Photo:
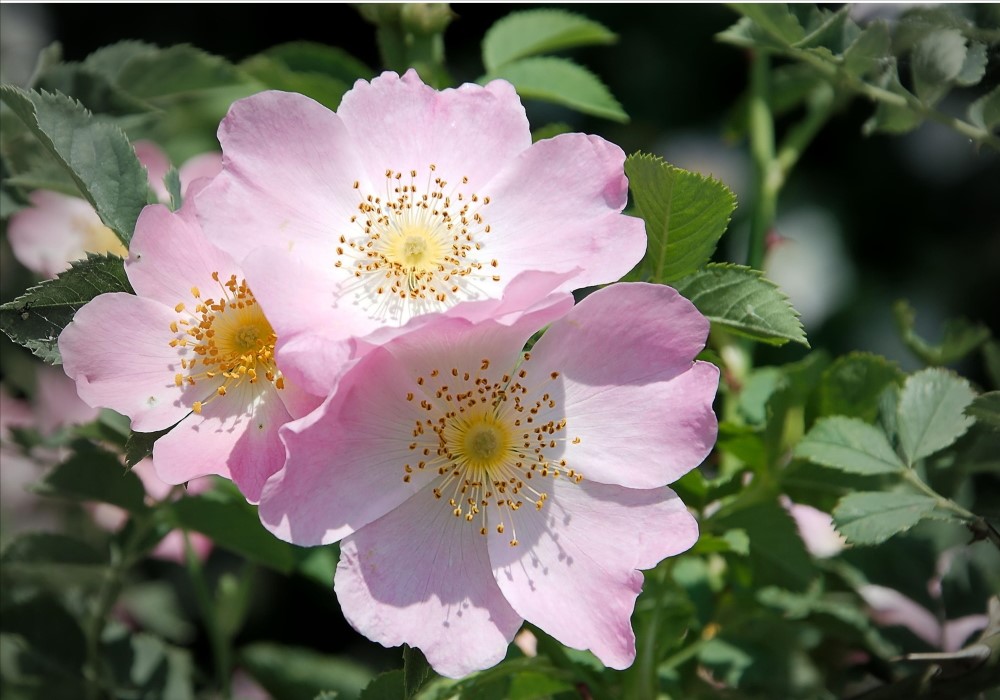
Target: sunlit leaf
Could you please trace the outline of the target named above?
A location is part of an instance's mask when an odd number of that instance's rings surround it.
[[[706,268],[679,281],[674,285],[680,293],[692,301],[709,320],[739,334],[774,345],[782,345],[790,340],[809,347],[798,315],[783,292],[772,282],[763,277],[763,273],[744,266],[728,264],[709,264]]]
[[[659,283],[671,283],[701,268],[710,260],[718,241],[726,230],[736,205],[735,196],[729,188],[715,179],[674,167],[657,157],[647,154],[633,154],[626,159],[625,170],[638,214],[645,220],[648,240],[647,251],[636,272],[640,276]]]
[[[488,74],[482,80],[504,79],[512,83],[522,98],[540,100],[557,104],[588,114],[626,123],[629,118],[621,106],[601,80],[589,70],[566,59],[554,57],[531,57],[504,64]]]
[[[901,391],[897,410],[900,447],[907,461],[911,464],[950,445],[967,431],[974,420],[963,413],[976,396],[968,381],[948,371],[937,368],[931,368],[917,373],[908,378]]]
[[[909,529],[934,510],[936,499],[919,494],[888,492],[861,492],[848,494],[840,500],[833,512],[834,521],[838,529],[850,543],[861,545],[871,545],[880,543],[893,536]]]
[[[898,472],[906,467],[893,450],[885,435],[880,429],[858,419],[841,416],[833,416],[820,419],[795,447],[795,456],[851,473],[866,474],[878,474]]]
[[[482,50],[483,62],[487,71],[492,72],[506,64],[519,59],[578,46],[613,43],[617,38],[615,34],[597,22],[577,14],[559,9],[537,9],[513,13],[497,21],[487,32],[483,39]]]

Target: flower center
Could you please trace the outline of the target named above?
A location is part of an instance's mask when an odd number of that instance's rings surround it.
[[[510,526],[512,547],[518,544],[513,514],[526,502],[532,502],[539,511],[543,507],[549,495],[535,477],[567,477],[578,483],[584,477],[569,467],[561,455],[566,437],[566,419],[561,417],[557,400],[547,385],[559,378],[559,372],[553,372],[539,383],[529,382],[527,364],[531,354],[524,353],[525,363],[513,374],[488,376],[489,360],[485,358],[476,372],[453,369],[444,373],[436,369],[416,379],[424,394],[423,398],[408,392],[406,401],[417,403],[424,416],[415,422],[409,449],[418,459],[404,464],[403,482],[411,482],[415,475],[424,474],[434,482],[433,495],[438,499],[447,501],[453,515],[480,524],[480,533],[485,535],[492,529],[501,534]]]
[[[182,317],[171,323],[170,329],[176,335],[170,342],[171,347],[181,348],[181,365],[185,372],[175,375],[175,385],[195,385],[202,382],[214,385],[212,392],[204,401],[195,401],[192,405],[193,412],[201,413],[203,406],[217,396],[225,396],[227,391],[244,383],[256,384],[262,376],[280,390],[284,388],[284,381],[274,362],[275,333],[256,301],[245,280],[237,281],[235,274],[222,283],[218,272],[213,272],[212,277],[219,285],[219,298],[202,299],[198,287],[191,288],[191,293],[196,301],[193,312],[188,311],[183,301],[174,308]]]
[[[361,232],[354,236],[340,235],[335,266],[348,269],[355,276],[354,292],[376,318],[403,323],[415,315],[444,309],[464,300],[483,296],[482,284],[499,282],[498,261],[486,259],[482,252],[485,237],[491,230],[481,216],[481,209],[490,203],[490,198],[464,191],[469,179],[464,177],[460,184],[449,188],[449,183],[436,175],[436,166],[431,164],[424,186],[417,184],[418,170],[409,170],[409,180],[404,180],[403,173],[387,169],[385,195],[361,194],[359,181],[353,184],[360,196],[357,212],[350,220]]]

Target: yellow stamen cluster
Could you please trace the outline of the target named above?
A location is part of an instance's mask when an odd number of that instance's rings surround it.
[[[476,280],[500,281],[498,261],[478,254],[483,249],[483,237],[491,231],[479,211],[490,203],[490,198],[460,191],[459,185],[448,190],[449,183],[436,175],[436,166],[431,164],[425,186],[416,185],[417,170],[410,170],[407,183],[402,172],[385,171],[386,186],[384,195],[360,194],[360,182],[353,183],[361,198],[351,222],[360,229],[360,236],[339,236],[335,266],[348,268],[377,310],[406,318],[406,307],[413,306],[418,313],[474,296]],[[468,178],[463,177],[460,185],[467,185]]]
[[[403,481],[409,483],[417,475],[425,473],[437,482],[432,490],[435,497],[447,502],[454,516],[480,524],[480,533],[485,535],[492,529],[501,534],[506,530],[506,519],[511,527],[510,546],[518,545],[513,515],[527,501],[540,511],[549,497],[535,477],[566,477],[579,484],[584,476],[570,468],[561,456],[566,438],[566,419],[558,416],[558,402],[550,391],[543,391],[544,384],[558,380],[559,372],[553,372],[545,380],[541,389],[530,390],[527,383],[528,371],[524,363],[513,375],[485,376],[491,361],[483,359],[477,372],[453,368],[443,373],[436,369],[416,380],[423,392],[408,392],[405,398],[427,416],[415,421],[409,447],[415,458],[403,466]],[[492,507],[497,522],[494,526],[487,525],[487,514]]]
[[[195,301],[193,311],[188,311],[184,302],[176,304],[175,311],[183,316],[170,324],[170,330],[176,335],[169,344],[182,350],[181,367],[185,372],[174,375],[176,386],[195,385],[201,381],[219,384],[205,401],[193,401],[192,410],[199,414],[207,402],[246,382],[254,385],[262,377],[279,389],[284,389],[284,379],[277,370],[274,361],[275,333],[257,303],[245,280],[238,280],[235,275],[222,282],[218,272],[213,272],[212,277],[219,287],[220,297],[202,299],[200,289],[192,286],[191,293]]]

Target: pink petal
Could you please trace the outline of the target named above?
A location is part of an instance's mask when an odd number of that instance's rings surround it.
[[[953,652],[962,648],[972,634],[985,628],[989,623],[989,617],[983,613],[975,615],[970,615],[948,621],[944,624],[943,633],[943,638],[941,646],[942,650],[948,652]]]
[[[278,429],[292,419],[279,396],[280,391],[266,381],[253,385],[248,382],[231,388],[225,396],[214,397],[205,404],[200,415],[192,414],[154,444],[153,461],[158,476],[167,483],[180,484],[200,476],[217,475],[231,478],[250,503],[256,503],[268,478],[283,466],[285,458],[285,449],[279,438]]]
[[[582,272],[563,288],[568,290],[616,281],[640,261],[646,249],[645,227],[641,219],[620,214],[627,200],[627,180],[623,171],[624,155],[620,148],[598,137],[581,134],[568,134],[535,143],[522,153],[481,191],[492,199],[482,210],[485,223],[491,225],[491,233],[486,236],[482,254],[497,259],[499,275],[508,280],[527,268],[562,272],[578,268]]]
[[[691,361],[704,345],[709,323],[691,304],[670,287],[637,283],[614,285],[589,295],[563,318],[553,324],[534,347],[528,371],[537,380],[557,371],[560,377],[547,388],[557,406],[540,416],[542,420],[566,418],[565,460],[588,480],[645,489],[670,483],[700,464],[715,443],[718,422],[711,407],[718,387],[718,370],[713,364]]]
[[[37,190],[28,195],[32,206],[14,213],[9,220],[7,231],[13,254],[26,268],[50,278],[70,267],[69,262],[87,257],[85,252],[125,254],[126,248],[103,223],[89,203],[84,199],[46,190]]]
[[[335,386],[340,376],[347,368],[353,352],[352,337],[371,333],[378,325],[355,305],[340,302],[334,281],[325,271],[303,260],[300,256],[282,249],[262,248],[250,253],[243,265],[248,282],[277,336],[276,357],[283,372],[294,382],[316,395],[327,395]]]
[[[213,178],[222,171],[222,154],[217,152],[209,152],[192,157],[179,167],[178,173],[183,194],[187,197],[190,193],[189,186],[197,180],[205,178]]]
[[[223,282],[235,273],[241,279],[242,274],[231,257],[208,242],[192,213],[186,206],[178,212],[171,212],[165,205],[146,206],[139,215],[125,268],[130,281],[138,296],[154,299],[171,308],[183,302],[193,309],[196,302],[191,290],[196,286],[204,298],[218,298],[223,291],[219,283],[212,278],[212,272],[218,273]]]
[[[164,429],[174,424],[189,412],[193,393],[200,394],[213,389],[202,386],[185,388],[175,387],[174,376],[181,371],[179,351],[168,344],[173,337],[169,325],[178,318],[174,310],[153,300],[124,293],[103,294],[82,307],[62,332],[58,340],[65,373],[76,382],[78,395],[90,406],[111,408],[131,418],[133,430],[148,432]]]
[[[589,649],[606,665],[618,669],[629,667],[635,657],[635,638],[629,621],[644,579],[638,569],[651,568],[664,558],[688,550],[698,538],[698,523],[669,488],[635,490],[589,482],[574,483],[571,479],[559,478],[544,483],[550,496],[541,510],[521,508],[510,521],[511,527],[502,535],[492,532],[488,536],[490,557],[497,583],[514,610],[570,648]],[[513,532],[520,544],[511,547],[508,540]]]
[[[513,87],[505,81],[494,81],[485,86],[465,84],[458,88],[438,91],[424,84],[412,68],[401,77],[392,72],[386,72],[369,83],[359,80],[344,97],[337,112],[355,143],[361,144],[366,179],[373,185],[383,183],[386,169],[405,172],[416,168],[422,175],[431,164],[437,166],[437,174],[450,182],[459,182],[463,176],[468,177],[471,189],[477,192],[511,159],[531,145],[529,125],[522,105]]]
[[[337,115],[315,101],[299,94],[268,91],[235,102],[218,129],[223,151],[223,172],[204,190],[197,195],[199,217],[211,240],[240,260],[251,250],[259,245],[292,246],[303,239],[333,244],[338,229],[348,226],[359,200],[353,184],[362,173],[357,149],[365,147],[351,138]]]
[[[406,402],[406,393],[420,394],[414,377],[381,348],[367,356],[361,365],[345,377],[338,388],[319,409],[302,419],[289,424],[281,433],[288,450],[286,469],[269,483],[261,498],[259,512],[262,522],[279,538],[305,546],[335,542],[395,508],[419,489],[416,485],[404,483],[404,464],[414,460],[409,449],[414,422],[420,416],[413,403]]]
[[[475,527],[456,517],[426,490],[410,498],[406,503],[342,541],[341,558],[335,577],[335,589],[346,619],[363,635],[388,647],[406,643],[421,649],[431,666],[441,675],[457,678],[500,662],[523,620],[508,605],[491,575],[486,543]]]
[[[902,625],[906,627],[918,637],[933,647],[941,648],[943,640],[943,631],[936,617],[925,608],[897,590],[874,584],[867,584],[859,587],[857,591],[869,608],[872,619],[878,624],[884,626]]]

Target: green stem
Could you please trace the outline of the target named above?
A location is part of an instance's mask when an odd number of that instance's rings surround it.
[[[224,697],[230,697],[231,657],[228,640],[220,628],[211,596],[200,561],[190,542],[189,533],[183,530],[186,565],[191,578],[197,603],[201,613],[212,648],[215,665],[216,682]]]
[[[773,223],[776,209],[776,200],[780,183],[775,177],[777,173],[774,146],[774,124],[768,101],[770,77],[770,58],[765,52],[758,51],[753,54],[750,75],[750,97],[748,109],[748,121],[750,148],[754,168],[755,194],[751,224],[747,263],[751,268],[760,269],[764,260],[766,236]]]
[[[984,518],[969,511],[953,501],[941,495],[935,491],[921,479],[912,468],[906,468],[902,473],[904,480],[926,495],[934,499],[938,508],[952,513],[959,519],[964,521],[967,526],[979,539],[987,539],[1000,550],[1000,533]]]

